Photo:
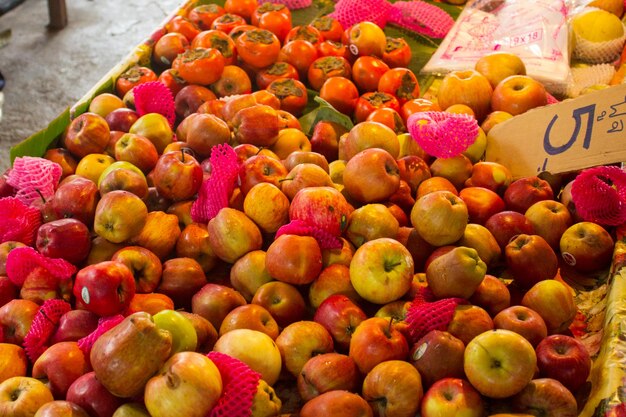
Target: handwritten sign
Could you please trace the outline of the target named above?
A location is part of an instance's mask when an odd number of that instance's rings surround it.
[[[582,169],[595,166],[626,161],[626,85],[623,84],[581,96],[577,98],[531,110],[497,125],[489,131],[485,160],[504,164],[510,169],[514,178],[536,175],[545,170],[554,174]]]

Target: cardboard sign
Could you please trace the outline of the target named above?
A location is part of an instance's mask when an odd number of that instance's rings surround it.
[[[526,176],[531,176],[547,171],[554,174],[582,169],[590,167],[626,161],[626,83],[559,103],[531,110],[499,124],[489,130],[485,159],[492,162],[497,162],[508,167],[514,179]]]

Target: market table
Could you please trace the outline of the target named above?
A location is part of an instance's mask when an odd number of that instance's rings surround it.
[[[574,327],[576,334],[585,344],[594,358],[593,370],[589,380],[589,389],[586,393],[586,404],[580,415],[582,417],[594,416],[601,417],[608,407],[623,402],[624,379],[626,375],[626,365],[623,360],[623,356],[626,352],[626,342],[623,338],[623,325],[626,312],[624,306],[626,290],[626,252],[624,230],[618,228],[614,259],[610,269],[589,277],[581,277],[575,274],[570,277],[562,276],[576,292],[576,299],[580,312]],[[41,156],[45,150],[55,145],[72,119],[85,112],[93,98],[101,92],[113,92],[116,78],[133,65],[150,65],[151,52],[155,42],[165,31],[163,27],[156,30],[145,42],[135,48],[128,57],[113,68],[80,100],[57,118],[44,131],[38,132],[11,150],[11,159],[26,155]],[[424,36],[391,26],[386,29],[389,36],[407,36],[413,47],[422,52],[412,62],[411,67],[419,71],[439,44]],[[49,0],[49,7],[52,26],[60,28],[66,25],[67,19],[64,0]],[[313,10],[294,11],[294,25],[306,22],[313,15],[321,12],[326,14],[332,5],[325,1],[315,2],[318,8]],[[436,88],[436,76],[421,76],[420,82],[426,91],[432,85]],[[166,22],[189,8],[192,2],[186,3],[169,17]],[[458,15],[460,9],[448,6],[446,9]],[[293,408],[299,405],[297,401],[293,401]],[[288,409],[284,411],[296,411]]]

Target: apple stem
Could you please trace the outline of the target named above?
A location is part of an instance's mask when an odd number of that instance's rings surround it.
[[[43,203],[45,204],[46,202],[46,200],[41,191],[37,188],[35,188],[35,190],[40,197]]]
[[[181,149],[181,160],[184,164],[185,160],[185,153],[184,149]]]
[[[392,330],[393,320],[394,322],[394,318],[392,315],[389,319],[389,323],[387,331],[387,332],[390,336]]]

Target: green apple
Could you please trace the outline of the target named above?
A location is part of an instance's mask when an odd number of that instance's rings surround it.
[[[154,144],[159,154],[161,154],[167,145],[173,142],[174,133],[167,119],[162,115],[158,113],[147,113],[136,120],[130,128],[129,133],[138,134],[147,138]]]
[[[191,321],[177,311],[166,309],[168,310],[163,310],[154,315],[153,318],[157,328],[169,331],[172,336],[172,347],[171,354],[183,351],[195,351],[197,344],[197,333]]]

